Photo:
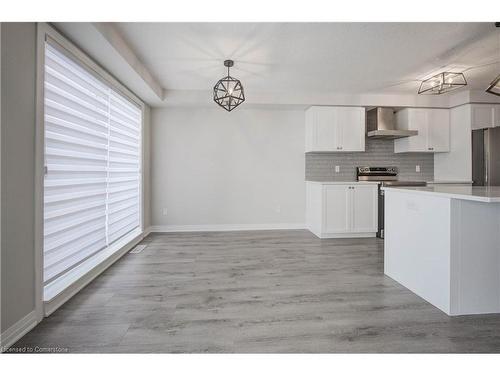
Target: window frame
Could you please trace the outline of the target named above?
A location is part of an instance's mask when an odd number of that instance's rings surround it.
[[[91,58],[52,26],[46,23],[37,23],[37,32],[36,112],[35,167],[35,242],[34,246],[35,254],[35,309],[38,321],[49,315],[139,242],[145,235],[144,225],[145,221],[145,183],[146,159],[145,150],[146,104]],[[141,123],[140,157],[139,220],[139,227],[97,254],[90,258],[94,261],[84,262],[84,267],[77,267],[73,273],[56,284],[49,300],[44,301],[43,262],[44,220],[44,178],[45,154],[44,95],[45,59],[45,42],[49,40],[54,43],[78,63],[90,71],[94,75],[140,108],[142,114]]]

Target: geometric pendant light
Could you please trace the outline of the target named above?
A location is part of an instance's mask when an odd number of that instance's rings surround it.
[[[485,91],[492,94],[500,96],[500,73],[491,83],[487,89]],[[495,26],[498,28],[500,28],[500,22],[495,22]]]
[[[215,85],[213,91],[213,98],[216,103],[223,108],[230,112],[239,105],[245,101],[244,90],[242,85],[240,81],[230,76],[229,72],[229,68],[235,64],[233,60],[224,60],[224,66],[226,66],[228,71],[227,76],[219,80]]]
[[[421,82],[418,94],[426,94],[437,95],[449,92],[459,88],[467,85],[467,83],[463,73],[446,72],[442,72]]]
[[[492,81],[490,85],[486,90],[486,92],[499,96],[500,96],[500,75],[498,75],[493,82]]]

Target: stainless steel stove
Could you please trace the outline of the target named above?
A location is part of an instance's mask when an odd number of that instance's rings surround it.
[[[396,167],[368,167],[357,167],[356,172],[358,182],[359,181],[372,181],[379,182],[378,195],[378,229],[377,236],[384,239],[384,191],[380,188],[386,186],[426,186],[426,181],[402,181],[398,180],[399,169]]]

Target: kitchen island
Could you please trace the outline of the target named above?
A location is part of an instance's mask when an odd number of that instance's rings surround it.
[[[424,187],[385,187],[385,234],[384,273],[449,315],[460,315],[490,313],[500,313],[500,187],[485,187],[442,185]]]

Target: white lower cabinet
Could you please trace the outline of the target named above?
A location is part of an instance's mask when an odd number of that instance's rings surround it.
[[[352,196],[351,203],[352,207],[351,214],[351,232],[360,233],[369,233],[376,232],[378,228],[378,193],[376,185],[356,185],[352,187],[351,196]]]
[[[350,187],[342,185],[331,185],[323,187],[323,207],[327,208],[323,214],[324,221],[323,230],[324,232],[335,233],[344,233],[349,232],[351,226],[349,214],[350,209],[351,197],[350,198],[351,192]]]
[[[375,237],[378,225],[378,193],[376,184],[355,183],[349,184],[311,182],[307,182],[307,200],[306,217],[308,229],[320,238],[361,237]]]

